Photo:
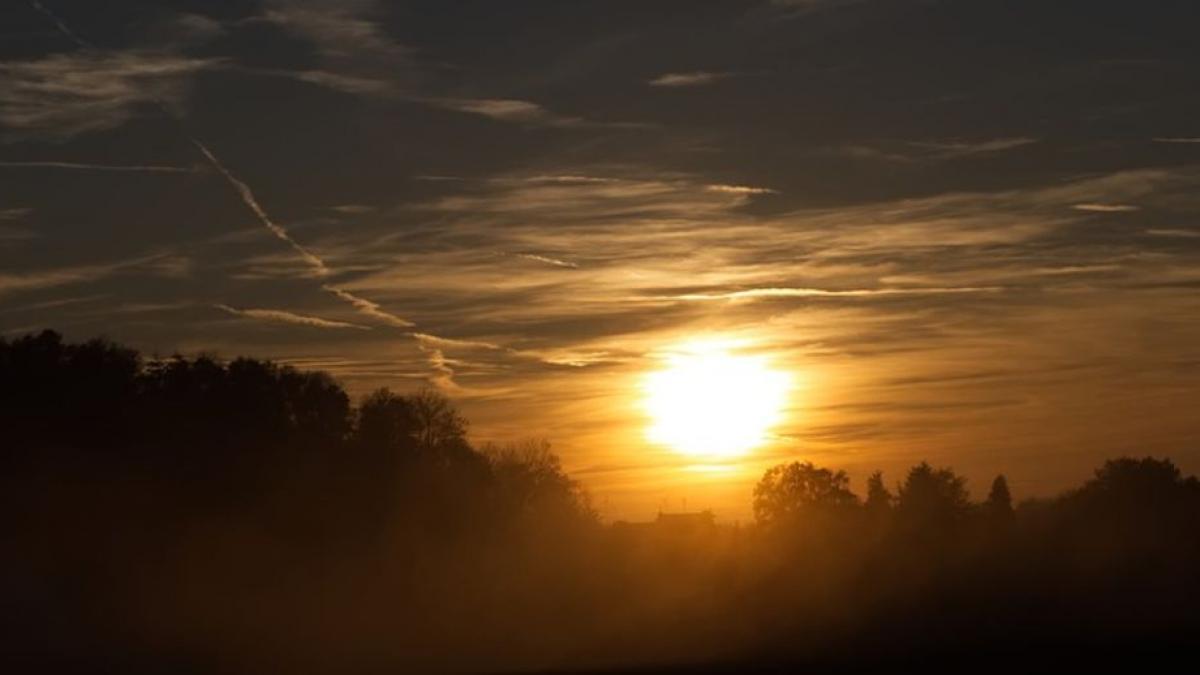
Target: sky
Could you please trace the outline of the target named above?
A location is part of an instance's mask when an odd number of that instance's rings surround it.
[[[745,519],[753,483],[771,464],[798,459],[849,471],[857,491],[875,468],[893,485],[918,460],[957,468],[980,498],[996,472],[1007,474],[1017,499],[1046,495],[1081,481],[1104,459],[1124,454],[1171,456],[1187,471],[1200,471],[1200,53],[1196,2],[1088,0],[461,1],[303,0],[13,1],[0,6],[0,331],[6,338],[51,327],[76,340],[102,335],[153,354],[251,355],[333,374],[356,398],[380,386],[403,392],[430,384],[453,398],[470,418],[475,442],[547,438],[607,518],[643,519],[663,510],[712,508],[722,520]],[[766,444],[735,462],[708,466],[648,440],[640,387],[677,344],[698,339],[726,340],[794,379],[784,415]]]

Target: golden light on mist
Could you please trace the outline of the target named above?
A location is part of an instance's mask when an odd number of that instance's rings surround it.
[[[667,353],[663,369],[648,374],[643,382],[644,396],[643,403],[651,421],[646,436],[651,442],[667,446],[686,456],[708,459],[725,459],[740,456],[764,444],[769,438],[771,430],[782,421],[792,383],[791,374],[773,368],[767,356],[734,353],[734,344],[717,341],[694,341],[677,346]]]

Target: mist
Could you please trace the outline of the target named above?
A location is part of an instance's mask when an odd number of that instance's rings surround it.
[[[795,461],[770,469],[750,495],[756,519],[743,527],[721,523],[711,512],[663,513],[649,522],[604,522],[544,440],[475,447],[466,421],[443,394],[428,388],[398,394],[382,389],[354,403],[333,378],[252,359],[221,360],[210,356],[150,359],[102,339],[74,345],[48,331],[0,342],[0,418],[3,430],[4,547],[0,591],[5,600],[3,661],[20,669],[141,672],[622,672],[818,668],[830,670],[926,663],[930,669],[983,669],[1060,656],[1083,662],[1135,662],[1143,653],[1195,644],[1200,546],[1200,484],[1163,458],[1116,458],[1101,465],[1091,480],[1054,498],[1016,502],[1002,475],[977,496],[952,469],[920,463],[903,476],[874,475],[857,493],[844,472]]]

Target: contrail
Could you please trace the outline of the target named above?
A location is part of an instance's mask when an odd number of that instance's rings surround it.
[[[311,252],[289,235],[286,229],[274,222],[257,200],[250,186],[232,174],[209,148],[196,138],[189,138],[192,142],[211,164],[237,192],[245,204],[271,233],[294,249],[314,270],[318,276],[327,276],[332,272],[322,259]],[[412,322],[383,310],[379,304],[356,295],[347,290],[324,284],[323,288],[340,299],[348,303],[361,313],[391,326],[405,328],[415,326]]]
[[[244,203],[270,232],[293,248],[321,277],[329,274],[329,269],[321,259],[309,251],[298,242],[281,226],[274,222],[258,202],[249,186],[232,174],[210,149],[202,141],[188,134],[189,139],[207,160],[210,165],[220,173],[239,195]],[[38,0],[30,0],[32,7],[51,20],[62,34],[79,46],[85,48],[95,47],[71,30],[68,25]],[[154,101],[167,118],[180,122],[161,99],[153,98]]]
[[[235,176],[202,141],[183,131],[186,136],[215,170],[219,172],[263,225],[277,238],[286,243],[294,250],[321,276],[330,275],[330,269],[321,258],[311,252],[293,238],[286,229],[276,223],[259,203],[249,185]],[[391,326],[401,328],[415,327],[413,323],[382,309],[380,305],[343,289],[323,284],[324,289],[355,308],[359,312]],[[404,335],[416,340],[418,347],[429,356],[435,374],[431,379],[435,384],[451,389],[458,389],[458,385],[452,381],[453,371],[448,366],[440,349],[430,349],[429,340],[440,340],[447,344],[455,341],[431,335],[408,332]],[[30,0],[32,6],[52,21],[61,33],[81,48],[94,49],[93,45],[76,34],[56,15],[37,0]],[[160,99],[154,98],[154,102],[167,117],[176,122],[181,122]]]
[[[277,238],[286,243],[302,257],[314,270],[318,276],[327,276],[332,272],[320,257],[314,254],[298,242],[281,226],[275,223],[258,201],[249,185],[232,174],[212,151],[201,141],[193,137],[188,137],[191,141],[210,163],[236,191],[245,205],[253,212],[261,223]],[[361,313],[391,326],[405,328],[415,326],[412,322],[383,310],[379,304],[356,295],[343,289],[323,284],[323,288],[349,304]]]
[[[56,15],[41,3],[37,0],[31,0],[31,4],[35,10],[41,13],[54,23],[59,31],[65,36],[77,45],[83,48],[92,49],[94,46],[76,34]]]
[[[196,138],[189,138],[192,142],[214,168],[221,174],[240,196],[243,202],[257,217],[266,228],[279,239],[290,246],[316,271],[319,276],[326,276],[331,272],[322,259],[309,251],[292,237],[285,229],[274,222],[258,202],[249,186],[232,174],[207,146]]]
[[[344,289],[324,284],[322,288],[342,300],[350,304],[361,313],[374,318],[394,327],[401,328],[412,328],[415,324],[383,310],[379,304],[356,295]]]
[[[284,310],[251,308],[240,309],[224,304],[215,304],[216,308],[235,316],[329,329],[347,329],[370,330],[369,326],[300,314]]]

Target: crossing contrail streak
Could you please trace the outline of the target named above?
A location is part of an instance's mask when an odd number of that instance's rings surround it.
[[[209,163],[236,192],[241,200],[254,214],[261,224],[277,238],[287,244],[320,276],[327,276],[332,272],[324,261],[293,238],[285,228],[275,222],[258,201],[249,185],[233,174],[217,156],[200,140],[183,130],[184,134]],[[326,284],[321,287],[350,305],[359,313],[396,328],[413,328],[415,324],[383,309],[379,304],[341,288]],[[437,385],[457,389],[458,385],[452,381],[453,371],[448,368],[439,349],[429,350],[429,342],[439,342],[445,344],[473,344],[477,346],[486,343],[468,343],[424,333],[406,332],[406,336],[417,341],[418,347],[429,355],[435,374],[432,379]],[[61,33],[81,48],[94,49],[93,45],[71,30],[59,17],[37,0],[30,0],[32,7],[52,21]],[[163,101],[155,98],[155,102],[163,113],[173,121],[180,122]],[[486,345],[490,348],[497,348],[510,351],[493,345]]]
[[[327,276],[332,272],[322,259],[295,240],[285,228],[274,221],[258,201],[249,185],[234,175],[210,148],[200,140],[184,131],[188,139],[211,165],[235,191],[243,203],[251,210],[262,225],[278,239],[289,245],[319,276]],[[379,304],[342,289],[327,285],[323,287],[364,315],[396,327],[413,327],[413,323],[383,310]],[[38,0],[30,0],[32,7],[51,20],[63,35],[80,47],[90,49],[95,47],[74,32],[62,19]],[[155,102],[166,117],[179,122],[177,118],[163,101],[155,98]],[[69,166],[65,163],[54,163],[62,168],[85,168]]]
[[[202,142],[195,138],[189,139],[208,161],[226,180],[236,191],[245,205],[256,215],[261,224],[265,227],[277,238],[286,243],[296,251],[314,270],[320,276],[326,276],[331,272],[322,259],[311,252],[290,236],[287,230],[273,221],[269,215],[258,202],[253,192],[247,184],[232,174],[208,147]]]
[[[65,36],[77,45],[83,48],[93,48],[93,45],[80,37],[75,33],[55,14],[37,0],[30,0],[34,9],[41,13],[54,23],[59,31]]]
[[[350,304],[358,311],[363,314],[374,318],[386,324],[400,328],[408,328],[416,325],[411,322],[383,310],[379,304],[363,298],[343,289],[325,284],[322,288],[344,301]]]
[[[295,250],[313,269],[318,276],[327,276],[332,272],[320,257],[314,254],[298,242],[281,226],[275,223],[258,201],[249,185],[232,174],[212,151],[203,143],[195,138],[189,138],[208,161],[226,180],[236,191],[245,205],[256,215],[258,219],[272,234]],[[382,309],[379,304],[337,287],[326,285],[323,288],[342,300],[350,304],[358,312],[394,327],[413,327],[413,323]]]

